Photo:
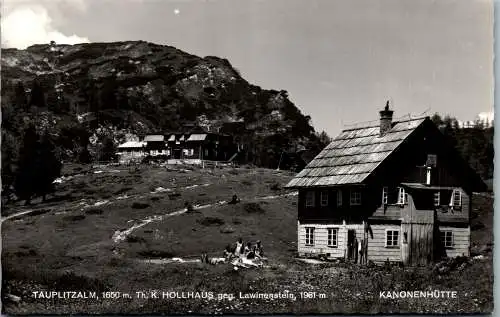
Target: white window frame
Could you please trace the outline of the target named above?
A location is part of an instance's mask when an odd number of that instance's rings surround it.
[[[337,248],[338,246],[338,236],[339,228],[327,228],[327,245],[328,247]]]
[[[450,206],[454,206],[458,207],[462,206],[462,193],[460,190],[456,189],[455,188],[452,192],[450,204]],[[456,204],[456,197],[455,197],[458,193],[458,204]]]
[[[313,191],[306,191],[305,203],[305,207],[314,207],[315,205],[315,192]]]
[[[454,244],[454,238],[453,231],[451,230],[441,230],[440,233],[440,239],[443,246],[448,249],[453,248]],[[449,240],[446,239],[449,234],[450,238]],[[450,244],[448,245],[447,246],[447,241],[450,241]]]
[[[441,203],[440,200],[441,194],[440,196],[440,191],[438,191],[434,193],[434,205],[435,207],[439,207]]]
[[[323,206],[328,206],[328,201],[329,199],[328,194],[329,194],[327,190],[322,190],[320,193],[320,205]]]
[[[337,190],[337,207],[341,207],[343,205],[343,201],[342,197],[343,195],[342,190],[338,189],[340,190]]]
[[[314,246],[314,239],[315,227],[305,227],[305,245],[308,246]]]
[[[400,230],[396,229],[386,229],[385,232],[385,247],[388,248],[399,248],[400,244],[400,239],[401,241],[400,234]],[[394,232],[397,232],[397,240],[394,240]],[[389,241],[389,233],[391,233],[390,236],[391,236],[390,243],[388,243]],[[394,245],[394,241],[396,241],[396,242]]]
[[[353,206],[358,206],[362,204],[362,200],[361,191],[357,190],[351,190],[350,193],[350,205]]]
[[[437,166],[437,155],[435,154],[427,154],[427,157],[426,166],[432,166],[428,163],[431,161],[434,161],[435,162],[434,166],[431,167],[433,167]]]
[[[385,185],[382,189],[382,203],[383,205],[387,205],[388,203],[388,187],[386,186]]]
[[[398,197],[397,204],[400,205],[406,205],[408,202],[408,196],[403,187],[398,187]]]

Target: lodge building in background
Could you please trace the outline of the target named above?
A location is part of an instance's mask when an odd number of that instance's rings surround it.
[[[472,208],[472,192],[486,191],[486,186],[479,176],[475,173],[448,142],[445,137],[428,117],[393,120],[393,113],[388,104],[380,113],[380,121],[373,124],[358,125],[344,130],[300,172],[285,187],[299,189],[298,204],[298,252],[300,256],[322,256],[365,262],[402,262],[408,265],[422,265],[445,257],[470,256],[470,212]]]
[[[226,162],[232,159],[238,151],[238,147],[234,144],[233,139],[230,135],[220,133],[206,132],[200,129],[194,129],[188,132],[176,132],[164,134],[153,134],[144,136],[141,141],[130,141],[118,146],[118,154],[120,164],[137,163],[148,161],[168,161],[172,162],[177,161],[190,164],[200,164],[204,161],[217,161]]]

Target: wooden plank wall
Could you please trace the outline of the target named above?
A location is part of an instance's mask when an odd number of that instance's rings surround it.
[[[446,256],[449,257],[466,256],[470,256],[470,226],[464,227],[457,227],[448,225],[444,225],[440,224],[439,227],[439,231],[448,230],[453,231],[453,247],[449,249],[445,249]],[[440,239],[439,235],[436,239]],[[440,240],[436,242],[440,242]]]
[[[356,237],[359,243],[363,237],[364,229],[362,224],[354,224],[344,225],[343,223],[327,224],[313,224],[309,223],[305,224],[298,223],[298,250],[299,256],[303,256],[307,254],[314,254],[316,255],[329,253],[331,258],[341,258],[345,256],[347,248],[347,233],[350,228],[356,230]],[[338,228],[338,247],[328,247],[328,228]],[[306,246],[306,227],[315,227],[314,238],[314,246]]]
[[[396,224],[371,224],[371,230],[373,234],[373,239],[369,236],[368,248],[368,252],[367,259],[377,263],[384,262],[388,259],[391,261],[397,262],[402,260],[400,247],[401,247],[402,236],[401,231],[401,226]],[[386,238],[386,229],[394,230],[398,230],[400,232],[399,247],[395,248],[389,248],[385,246]]]

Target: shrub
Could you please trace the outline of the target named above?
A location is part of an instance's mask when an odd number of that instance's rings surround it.
[[[39,209],[34,211],[29,214],[31,216],[35,216],[47,213],[53,210],[51,209]]]
[[[240,219],[236,218],[235,217],[232,221],[233,224],[238,225],[242,223]]]
[[[218,226],[222,225],[226,222],[224,220],[217,217],[206,217],[200,220],[197,220],[199,223],[205,226],[213,226],[211,225]]]
[[[144,238],[133,235],[129,235],[128,237],[127,235],[126,241],[129,243],[144,243],[147,241]]]
[[[64,220],[71,221],[79,221],[85,219],[85,215],[71,215],[63,217]]]
[[[172,253],[167,251],[159,250],[153,250],[149,249],[147,250],[139,251],[137,254],[142,257],[147,258],[171,258],[175,255]]]
[[[253,203],[253,202],[251,203],[245,203],[244,206],[244,210],[249,213],[263,213],[266,211],[257,203]]]
[[[175,200],[182,195],[179,193],[170,193],[172,194],[168,194],[169,199],[171,200]]]
[[[275,183],[271,185],[270,188],[272,190],[276,191],[281,189],[281,185],[279,183]]]
[[[483,223],[479,222],[476,223],[471,226],[471,230],[473,231],[480,230],[485,228],[485,225]]]
[[[102,214],[103,212],[103,210],[98,208],[93,208],[86,210],[85,213],[88,214]]]
[[[150,207],[150,205],[146,203],[136,202],[134,202],[131,207],[134,209],[144,209]]]
[[[133,189],[132,187],[123,187],[114,192],[115,195],[119,195],[127,192]]]
[[[52,283],[51,283],[54,290],[72,290],[77,291],[81,290],[96,291],[105,291],[109,289],[109,286],[104,282],[98,279],[82,275],[78,275],[73,272],[65,272],[65,273]]]
[[[21,247],[21,250],[14,252],[15,255],[19,257],[35,256],[39,254],[38,253],[36,250],[30,248],[26,249]]]

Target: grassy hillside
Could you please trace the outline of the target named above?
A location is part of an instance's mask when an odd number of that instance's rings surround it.
[[[226,168],[213,170],[149,167],[142,168],[66,166],[66,176],[57,187],[57,196],[44,203],[35,200],[30,208],[12,205],[5,211],[11,215],[34,209],[32,213],[4,220],[2,227],[2,250],[4,311],[9,314],[30,313],[186,313],[190,312],[211,313],[273,313],[302,312],[316,313],[405,312],[486,312],[492,310],[492,278],[491,236],[492,196],[473,197],[475,202],[472,243],[479,258],[450,260],[427,268],[363,267],[345,263],[308,264],[296,259],[296,195],[281,188],[292,177],[291,173],[265,169]],[[199,263],[166,263],[160,259],[176,257],[195,260],[203,253],[220,257],[225,246],[236,241],[240,237],[246,240],[261,240],[269,263],[263,269],[234,271],[230,265],[213,266]],[[259,299],[207,300],[160,300],[135,298],[135,291],[155,289],[165,291],[210,291],[219,294],[290,292],[299,297],[301,292],[311,291],[326,295],[324,299],[270,300]],[[88,300],[43,300],[30,297],[33,290],[67,290],[118,291],[133,294],[134,298]],[[378,292],[392,290],[431,290],[457,290],[459,298],[410,300],[381,299]],[[235,193],[241,200],[240,204],[226,204]],[[183,212],[186,201],[195,206],[193,212]],[[20,296],[22,301],[16,302],[5,298],[6,294]]]
[[[189,54],[173,47],[140,41],[97,43],[70,45],[34,45],[25,50],[2,49],[2,88],[1,92],[2,118],[2,156],[13,158],[4,162],[2,173],[6,173],[15,166],[23,131],[31,121],[41,133],[47,130],[58,149],[58,156],[64,161],[83,162],[82,152],[89,151],[94,160],[100,159],[99,151],[105,142],[110,139],[116,144],[149,133],[159,133],[179,130],[187,123],[195,123],[212,131],[225,131],[232,134],[244,150],[243,159],[259,166],[276,168],[283,150],[294,149],[303,146],[318,152],[324,145],[310,123],[310,117],[303,114],[293,103],[285,90],[267,90],[248,83],[226,59],[210,56],[200,57]],[[234,130],[227,125],[235,122],[243,125]]]

